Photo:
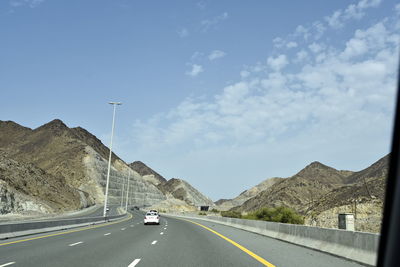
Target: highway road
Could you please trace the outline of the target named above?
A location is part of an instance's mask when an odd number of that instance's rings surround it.
[[[226,266],[293,266],[304,267],[316,266],[320,267],[335,266],[353,267],[362,265],[323,253],[231,227],[200,220],[187,220],[169,217],[162,217],[160,225],[143,225],[143,213],[135,210],[127,219],[106,224],[19,238],[0,241],[0,267],[7,266],[28,266],[32,267],[59,266],[123,266],[127,267],[164,266],[205,266],[209,267]]]

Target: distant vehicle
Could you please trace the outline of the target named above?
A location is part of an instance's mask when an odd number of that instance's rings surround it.
[[[158,214],[159,213],[148,211],[145,215],[144,221],[144,225],[151,224],[155,224],[159,225],[160,223],[160,218]]]
[[[107,213],[110,209],[108,206],[106,209],[106,211]]]
[[[158,215],[159,214],[157,210],[151,210],[148,212],[153,212],[157,214]]]

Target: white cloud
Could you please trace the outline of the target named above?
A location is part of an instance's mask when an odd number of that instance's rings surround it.
[[[160,120],[167,123],[165,127],[149,122],[138,126],[142,130],[137,138],[138,142],[144,141],[158,143],[157,147],[174,146],[186,143],[193,143],[184,147],[200,148],[207,147],[218,142],[222,145],[232,145],[242,147],[252,144],[266,144],[301,138],[304,142],[309,134],[307,143],[312,147],[314,141],[326,145],[330,142],[337,144],[338,140],[350,140],[358,135],[365,136],[365,129],[369,129],[371,136],[381,135],[383,131],[387,132],[390,128],[396,80],[398,44],[391,41],[392,32],[379,30],[382,21],[365,30],[360,30],[346,43],[350,44],[352,39],[362,36],[366,39],[383,39],[383,44],[372,41],[368,43],[369,52],[367,57],[352,59],[341,56],[350,45],[341,50],[333,49],[317,62],[318,54],[309,54],[303,50],[294,57],[298,59],[313,58],[312,63],[306,64],[300,71],[280,72],[290,61],[285,54],[268,58],[266,65],[273,69],[271,73],[259,73],[257,77],[264,75],[262,79],[257,79],[253,71],[243,70],[240,75],[247,80],[239,81],[226,87],[210,101],[191,99],[187,99],[166,115],[162,115]],[[202,66],[194,64],[188,75],[195,76],[203,71]],[[266,66],[255,65],[264,70]],[[372,130],[368,125],[376,125]]]
[[[301,62],[307,58],[308,58],[308,53],[304,50],[300,50],[302,51],[297,52],[295,60],[295,62]]]
[[[196,3],[196,7],[202,10],[204,10],[206,8],[206,4],[205,1],[200,1]]]
[[[289,41],[286,45],[287,48],[294,48],[298,46],[296,42],[292,41],[290,43]]]
[[[344,23],[349,20],[355,19],[358,20],[364,17],[366,9],[379,6],[381,2],[381,0],[362,0],[355,4],[350,4],[345,10],[341,10],[341,9],[335,11],[332,15],[328,16],[325,17],[325,19],[331,27],[335,28],[339,28],[343,27]]]
[[[341,55],[343,57],[347,59],[358,56],[384,49],[386,43],[391,41],[391,39],[398,40],[398,34],[388,34],[387,30],[384,24],[380,22],[366,30],[356,30],[354,37],[349,40],[346,44],[345,49]]]
[[[31,8],[34,8],[38,6],[44,2],[44,0],[12,0],[9,2],[12,7],[18,7],[27,6]]]
[[[326,28],[323,23],[319,21],[315,21],[312,25],[312,28],[314,31],[313,35],[315,39],[318,39],[322,37],[326,30]]]
[[[240,72],[240,76],[243,78],[247,78],[251,73],[249,71],[245,70],[244,70]]]
[[[283,68],[288,64],[288,60],[286,56],[287,55],[280,55],[276,57],[268,57],[267,62],[268,66],[273,69],[273,70],[278,71]]]
[[[192,77],[195,77],[204,71],[203,67],[201,65],[193,64],[191,66],[191,70],[186,72],[185,74]]]
[[[310,50],[314,53],[318,53],[322,51],[323,49],[323,45],[319,44],[314,42],[315,43],[313,43],[308,46]]]
[[[310,34],[309,29],[303,26],[304,25],[300,25],[298,26],[297,26],[295,31],[294,36],[302,36],[306,41],[309,38]]]
[[[196,51],[192,54],[191,59],[192,60],[197,60],[201,59],[204,55],[204,53],[197,51]]]
[[[201,21],[202,31],[207,32],[210,28],[215,26],[221,22],[225,20],[229,17],[227,12],[222,13],[222,14],[212,18],[203,20]]]
[[[278,37],[273,39],[273,43],[276,48],[280,48],[284,46],[285,44],[285,42],[282,38]]]
[[[182,28],[177,31],[177,32],[179,36],[179,37],[183,38],[188,36],[189,35],[189,31],[185,28]]]
[[[325,18],[329,25],[330,26],[334,28],[338,28],[343,26],[343,23],[341,21],[342,12],[341,10],[337,10],[330,16],[328,16]]]
[[[216,59],[224,57],[227,54],[223,51],[219,50],[214,50],[209,54],[208,58],[211,62],[212,61]]]

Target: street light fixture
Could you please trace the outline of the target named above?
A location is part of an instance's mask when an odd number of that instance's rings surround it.
[[[122,105],[122,103],[120,102],[109,102],[109,104],[113,105],[113,112],[112,127],[111,140],[110,145],[110,149],[108,165],[107,178],[105,196],[105,200],[104,204],[103,217],[106,217],[106,215],[108,203],[107,204],[108,198],[108,194],[109,182],[111,163],[112,152],[113,138],[114,130],[115,116],[116,106],[118,105]]]

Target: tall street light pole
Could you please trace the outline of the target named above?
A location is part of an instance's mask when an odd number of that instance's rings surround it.
[[[129,194],[129,185],[131,170],[129,170],[128,177],[127,187],[126,200],[125,210],[127,214],[128,199],[130,198],[128,198]]]
[[[110,149],[108,165],[107,178],[105,196],[105,200],[104,204],[103,217],[106,217],[107,208],[108,204],[108,197],[109,181],[111,164],[112,152],[113,138],[114,130],[115,116],[116,106],[123,104],[120,102],[109,102],[109,104],[113,105],[113,110],[112,129],[111,136]]]

